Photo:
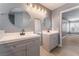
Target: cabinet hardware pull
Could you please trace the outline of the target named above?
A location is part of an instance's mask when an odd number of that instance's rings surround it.
[[[17,46],[12,46],[15,47]]]

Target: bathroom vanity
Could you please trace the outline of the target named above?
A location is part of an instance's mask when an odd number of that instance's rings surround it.
[[[46,32],[48,31],[43,31],[43,48],[46,50],[50,52],[51,50],[55,48],[58,44],[58,31],[52,31]]]
[[[29,33],[25,33],[27,34],[25,35],[20,36],[19,33],[8,33],[4,35],[0,40],[0,57],[1,55],[4,56],[8,56],[6,55],[11,56],[39,56],[40,54],[40,36],[36,34]]]

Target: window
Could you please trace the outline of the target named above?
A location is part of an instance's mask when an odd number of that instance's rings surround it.
[[[70,33],[79,33],[79,21],[69,21],[67,22],[63,22],[62,26],[63,32]]]
[[[70,32],[73,33],[79,33],[79,22],[70,22]]]

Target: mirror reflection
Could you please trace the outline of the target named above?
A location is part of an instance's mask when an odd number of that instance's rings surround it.
[[[29,25],[29,28],[32,23],[35,23],[35,25],[33,24],[32,27],[35,26],[34,28],[36,29],[33,29],[35,33],[38,33],[44,30],[48,31],[48,33],[51,28],[51,21],[47,15],[43,20],[37,18],[33,19],[31,17],[27,11],[22,8],[20,8],[16,7],[18,8],[14,8],[9,12],[8,16],[10,23],[11,23],[15,26],[21,29],[23,33],[27,27],[28,28]]]
[[[24,32],[24,30],[27,26],[28,28],[28,24],[29,26],[31,21],[31,16],[28,14],[29,13],[23,10],[21,9],[23,8],[15,8],[13,9],[12,9],[8,15],[9,17],[10,22],[15,26],[23,30],[21,31]]]
[[[44,18],[43,22],[43,26],[44,28],[43,29],[49,32],[51,28],[51,23],[49,22],[51,22],[49,18],[47,17],[45,18]]]

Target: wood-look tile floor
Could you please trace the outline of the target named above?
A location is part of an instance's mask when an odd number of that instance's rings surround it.
[[[63,44],[62,48],[56,48],[50,52],[48,52],[43,48],[41,46],[40,51],[40,55],[43,56],[79,56],[79,35],[72,35],[65,37],[63,40]]]

